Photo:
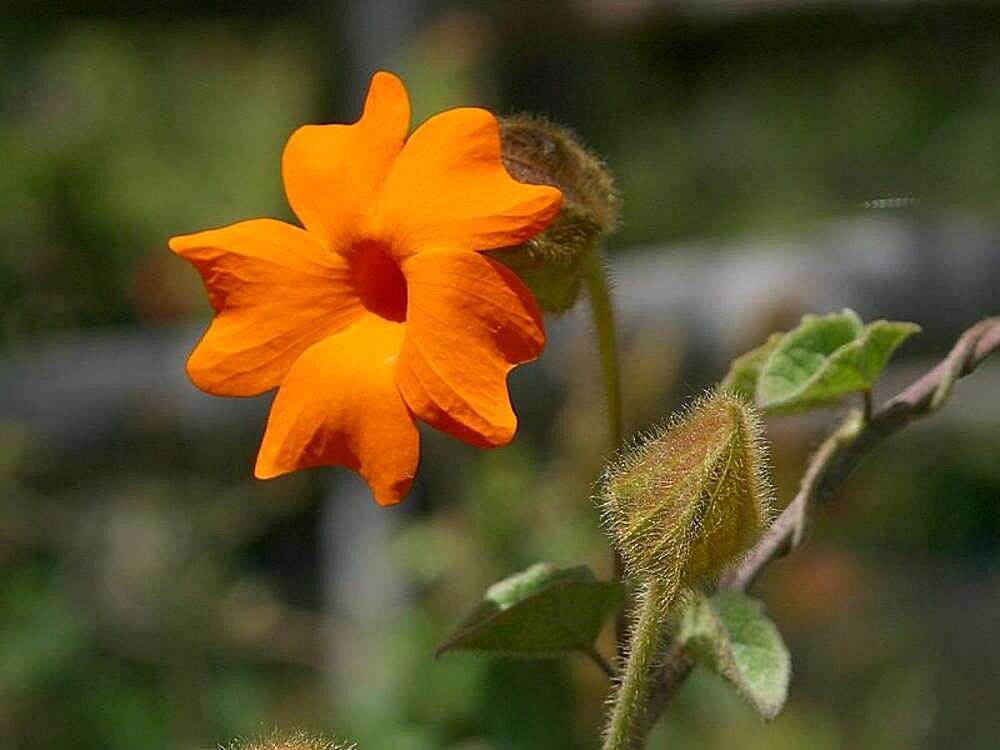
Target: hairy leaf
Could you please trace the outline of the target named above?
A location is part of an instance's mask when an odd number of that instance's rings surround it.
[[[781,709],[787,696],[791,667],[789,653],[775,625],[764,615],[762,603],[739,592],[725,590],[710,599],[696,593],[681,615],[676,639],[696,661],[706,666],[734,685],[757,709],[765,720],[773,719]]]
[[[921,329],[916,324],[879,320],[866,326],[852,310],[823,316],[806,315],[797,328],[781,336],[761,368],[755,395],[756,404],[761,408],[773,412],[786,412],[806,409],[827,403],[851,392],[868,390],[881,373],[895,349],[907,338]]]
[[[490,587],[479,605],[438,650],[439,655],[450,650],[469,650],[501,653],[510,655],[543,657],[590,650],[605,621],[621,604],[624,594],[621,583],[597,581],[588,567],[558,568],[546,563],[539,563]]]
[[[727,374],[720,384],[720,389],[729,391],[749,399],[753,400],[762,368],[782,337],[783,333],[773,333],[765,343],[736,358],[732,363]]]

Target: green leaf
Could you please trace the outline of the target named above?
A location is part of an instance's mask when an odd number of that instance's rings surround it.
[[[727,374],[720,384],[720,389],[729,391],[752,400],[756,392],[758,382],[762,368],[784,334],[774,332],[765,343],[736,358],[732,363]]]
[[[790,655],[776,627],[764,614],[762,602],[735,591],[724,591],[709,599],[697,593],[681,615],[676,639],[696,661],[706,666],[730,682],[753,704],[764,719],[773,719],[781,709],[787,696],[791,668]]]
[[[590,651],[605,621],[622,604],[624,589],[620,583],[597,581],[588,567],[557,568],[547,563],[539,563],[490,587],[479,605],[437,651],[438,655],[451,650],[485,651],[518,656],[538,657],[555,656],[574,651]]]
[[[884,368],[895,349],[907,338],[921,329],[915,324],[880,320],[865,326],[852,310],[825,316],[805,315],[798,327],[780,337],[761,368],[755,395],[756,404],[762,409],[774,412],[787,412],[806,409],[827,403],[851,392],[869,390]]]

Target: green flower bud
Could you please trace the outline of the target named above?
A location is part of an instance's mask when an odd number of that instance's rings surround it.
[[[640,583],[655,582],[671,599],[677,592],[717,576],[747,549],[770,521],[772,491],[767,475],[766,451],[760,419],[750,404],[729,392],[713,391],[696,400],[685,412],[672,418],[665,428],[653,434],[606,472],[603,484],[602,508],[605,524],[624,561],[628,577]]]
[[[619,202],[611,176],[601,160],[582,145],[577,137],[567,129],[537,117],[522,115],[499,119],[504,167],[519,182],[556,186],[565,196],[562,210],[545,231],[519,246],[494,252],[489,255],[510,268],[524,281],[545,311],[559,314],[571,308],[579,296],[583,277],[582,262],[587,253],[592,252],[601,238],[614,230],[618,220]]]
[[[283,735],[276,732],[254,740],[234,742],[228,750],[356,750],[356,745],[350,744],[341,744],[334,741],[302,732],[298,732],[290,735]]]

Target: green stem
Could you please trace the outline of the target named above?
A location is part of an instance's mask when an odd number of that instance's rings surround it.
[[[623,440],[622,400],[615,320],[608,275],[600,247],[595,246],[583,259],[583,269],[598,345],[607,413],[609,448],[611,453],[619,449]],[[617,653],[620,660],[623,655],[625,640],[627,636],[627,624],[622,610],[616,621],[616,633]],[[615,550],[613,572],[615,580],[624,580],[624,564],[620,554]]]
[[[661,582],[649,580],[637,600],[637,610],[622,681],[617,691],[602,750],[626,750],[633,747],[653,676],[651,668],[659,645],[665,616],[676,590],[670,590]]]
[[[599,248],[595,248],[584,258],[584,273],[599,349],[607,411],[609,438],[611,451],[617,450],[623,439],[622,404],[614,313],[606,268]]]

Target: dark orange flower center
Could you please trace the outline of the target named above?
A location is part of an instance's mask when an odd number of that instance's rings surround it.
[[[399,266],[380,243],[375,241],[367,241],[357,246],[352,259],[352,269],[354,285],[362,304],[371,312],[393,322],[402,322],[406,320],[407,300],[407,287],[405,278]]]

